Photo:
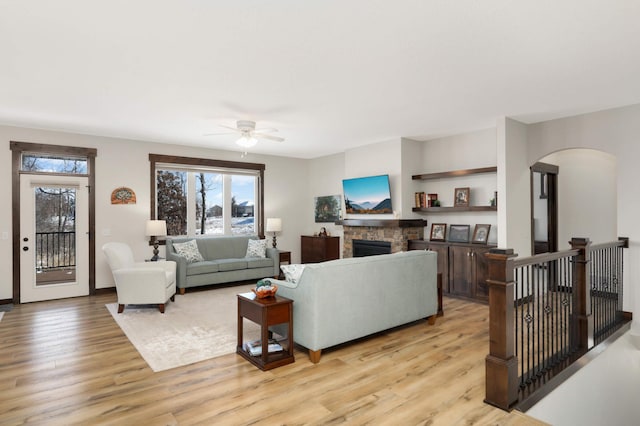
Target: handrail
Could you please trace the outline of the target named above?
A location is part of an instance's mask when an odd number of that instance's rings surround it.
[[[560,252],[544,253],[531,256],[523,258],[518,258],[514,259],[514,267],[520,267],[532,265],[558,260],[565,257],[569,257],[578,255],[579,250],[575,249],[568,249]]]
[[[588,238],[574,238],[570,241],[572,248],[558,252],[541,254],[519,259],[512,249],[493,249],[485,256],[488,260],[489,314],[489,353],[486,358],[486,402],[508,411],[529,397],[546,389],[549,380],[568,367],[580,357],[611,336],[628,322],[629,315],[623,311],[623,249],[629,247],[628,238],[620,238],[616,241],[593,245]]]
[[[615,247],[619,247],[628,248],[628,239],[622,239],[615,241],[606,243],[602,243],[590,246],[591,251],[593,251],[611,248]]]

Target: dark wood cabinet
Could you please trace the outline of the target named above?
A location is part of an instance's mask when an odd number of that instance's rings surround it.
[[[333,237],[301,236],[301,263],[316,263],[340,258],[340,237]]]
[[[485,255],[493,246],[460,243],[434,242],[423,240],[409,240],[409,250],[421,249],[436,251],[438,255],[438,273],[442,273],[443,291],[450,295],[484,301],[488,301],[488,288],[486,282],[488,271],[488,261]]]
[[[463,246],[449,246],[449,263],[450,277],[449,281],[450,285],[450,293],[453,294],[466,297],[472,297],[474,293],[472,287],[472,272],[471,249]]]

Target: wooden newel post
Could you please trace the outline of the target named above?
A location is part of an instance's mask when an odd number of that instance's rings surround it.
[[[513,258],[516,257],[512,249],[492,249],[486,256],[488,260],[488,278],[489,295],[490,351],[486,358],[486,393],[485,402],[508,411],[518,401],[518,376],[517,359],[515,355],[514,290],[514,271]]]
[[[579,250],[575,263],[575,284],[574,294],[576,298],[574,315],[577,321],[577,333],[575,337],[576,340],[571,342],[576,344],[579,355],[586,353],[593,343],[594,327],[591,305],[590,290],[591,286],[589,269],[590,259],[590,249],[591,241],[587,238],[572,238],[570,242],[572,249]]]

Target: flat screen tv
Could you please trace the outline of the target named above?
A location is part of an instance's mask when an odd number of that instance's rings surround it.
[[[388,175],[375,176],[347,179],[343,180],[343,189],[346,209],[346,213],[357,214],[393,214],[392,208],[389,179]]]

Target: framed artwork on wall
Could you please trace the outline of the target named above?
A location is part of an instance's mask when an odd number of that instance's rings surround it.
[[[341,203],[341,195],[333,195],[331,196],[325,196],[315,197],[315,223],[323,223],[334,222],[340,219]]]
[[[489,224],[476,224],[474,230],[472,239],[472,243],[487,244],[489,234],[491,225]]]
[[[136,204],[136,195],[134,191],[130,188],[126,187],[120,187],[113,190],[111,194],[111,204]]]
[[[457,242],[468,243],[469,239],[470,225],[450,225],[449,233],[449,237],[448,242]]]
[[[442,223],[432,223],[431,228],[430,237],[430,241],[446,241],[446,231],[447,225]]]
[[[454,207],[469,207],[469,200],[470,190],[469,186],[464,188],[455,188],[454,197]]]

